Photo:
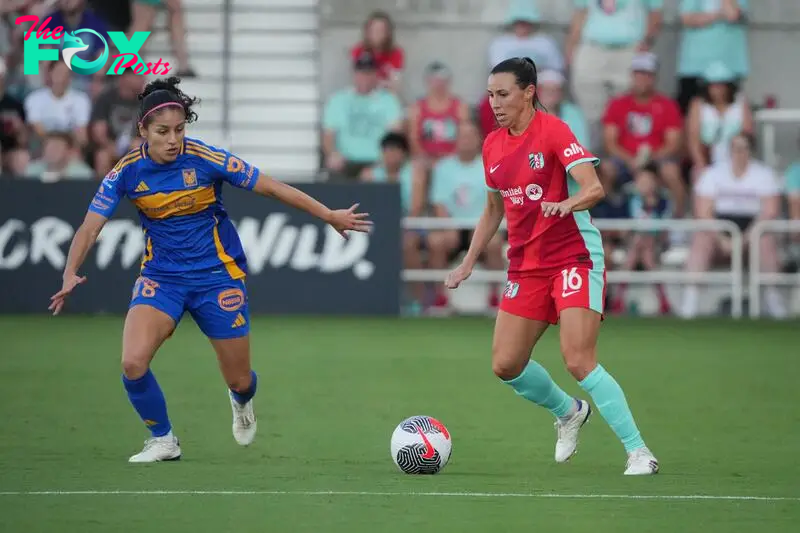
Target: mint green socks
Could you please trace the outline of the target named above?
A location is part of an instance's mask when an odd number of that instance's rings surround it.
[[[517,394],[538,405],[548,409],[555,417],[563,417],[569,415],[575,405],[575,400],[561,389],[553,380],[547,371],[541,365],[534,361],[530,361],[521,374],[515,378],[504,382],[513,388]]]
[[[594,370],[583,380],[579,384],[592,398],[599,412],[623,444],[626,451],[630,452],[636,449],[644,447],[645,445],[627,403],[624,393],[618,383],[599,363]]]

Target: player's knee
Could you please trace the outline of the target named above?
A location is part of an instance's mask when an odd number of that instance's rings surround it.
[[[132,380],[139,378],[146,374],[149,367],[149,362],[147,357],[137,357],[127,354],[122,358],[122,370],[125,377]]]
[[[519,376],[523,371],[528,361],[529,357],[514,357],[495,348],[493,349],[492,366],[493,373],[500,379],[504,381],[509,381]]]
[[[582,381],[589,375],[596,365],[595,357],[593,348],[588,348],[578,345],[564,346],[563,353],[566,367],[569,373],[578,381]]]

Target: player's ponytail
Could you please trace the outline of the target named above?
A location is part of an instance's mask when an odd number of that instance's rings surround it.
[[[534,95],[531,103],[533,107],[545,110],[544,106],[540,103],[536,89],[538,82],[537,68],[534,61],[528,57],[518,57],[505,60],[499,63],[492,69],[491,74],[506,73],[510,73],[514,75],[518,87],[523,90],[532,85],[534,88]]]
[[[140,103],[139,108],[139,123],[146,127],[160,110],[170,107],[181,107],[184,111],[187,122],[191,123],[198,118],[192,107],[197,103],[198,99],[187,95],[179,88],[180,80],[177,76],[164,79],[156,79],[148,83],[138,98]]]

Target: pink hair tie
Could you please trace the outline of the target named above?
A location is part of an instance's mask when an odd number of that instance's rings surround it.
[[[173,102],[167,102],[156,106],[143,115],[139,122],[142,123],[148,115],[160,109],[167,107],[174,106],[183,107],[183,103]]]

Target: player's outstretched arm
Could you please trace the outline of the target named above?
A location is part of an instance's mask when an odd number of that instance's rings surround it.
[[[55,316],[60,312],[67,297],[76,286],[86,281],[86,277],[78,276],[77,272],[85,260],[88,253],[96,241],[108,218],[97,213],[89,211],[81,225],[76,232],[70,246],[64,271],[61,290],[51,297],[51,303],[49,308]]]
[[[309,195],[292,186],[261,174],[252,190],[262,195],[275,198],[283,203],[304,211],[322,220],[331,226],[345,238],[347,238],[346,231],[370,232],[373,223],[368,219],[369,213],[357,213],[356,210],[359,204],[355,204],[348,209],[338,210],[332,210]]]
[[[451,289],[457,288],[461,282],[468,278],[478,260],[492,238],[497,232],[505,214],[503,200],[501,194],[495,191],[490,191],[487,195],[487,203],[480,219],[476,227],[468,250],[461,264],[446,277],[445,286]]]
[[[587,210],[594,206],[605,197],[605,191],[598,177],[593,162],[583,162],[576,165],[570,169],[569,173],[579,186],[578,193],[561,202],[542,202],[543,216],[547,217],[552,216],[564,217],[573,212]]]

